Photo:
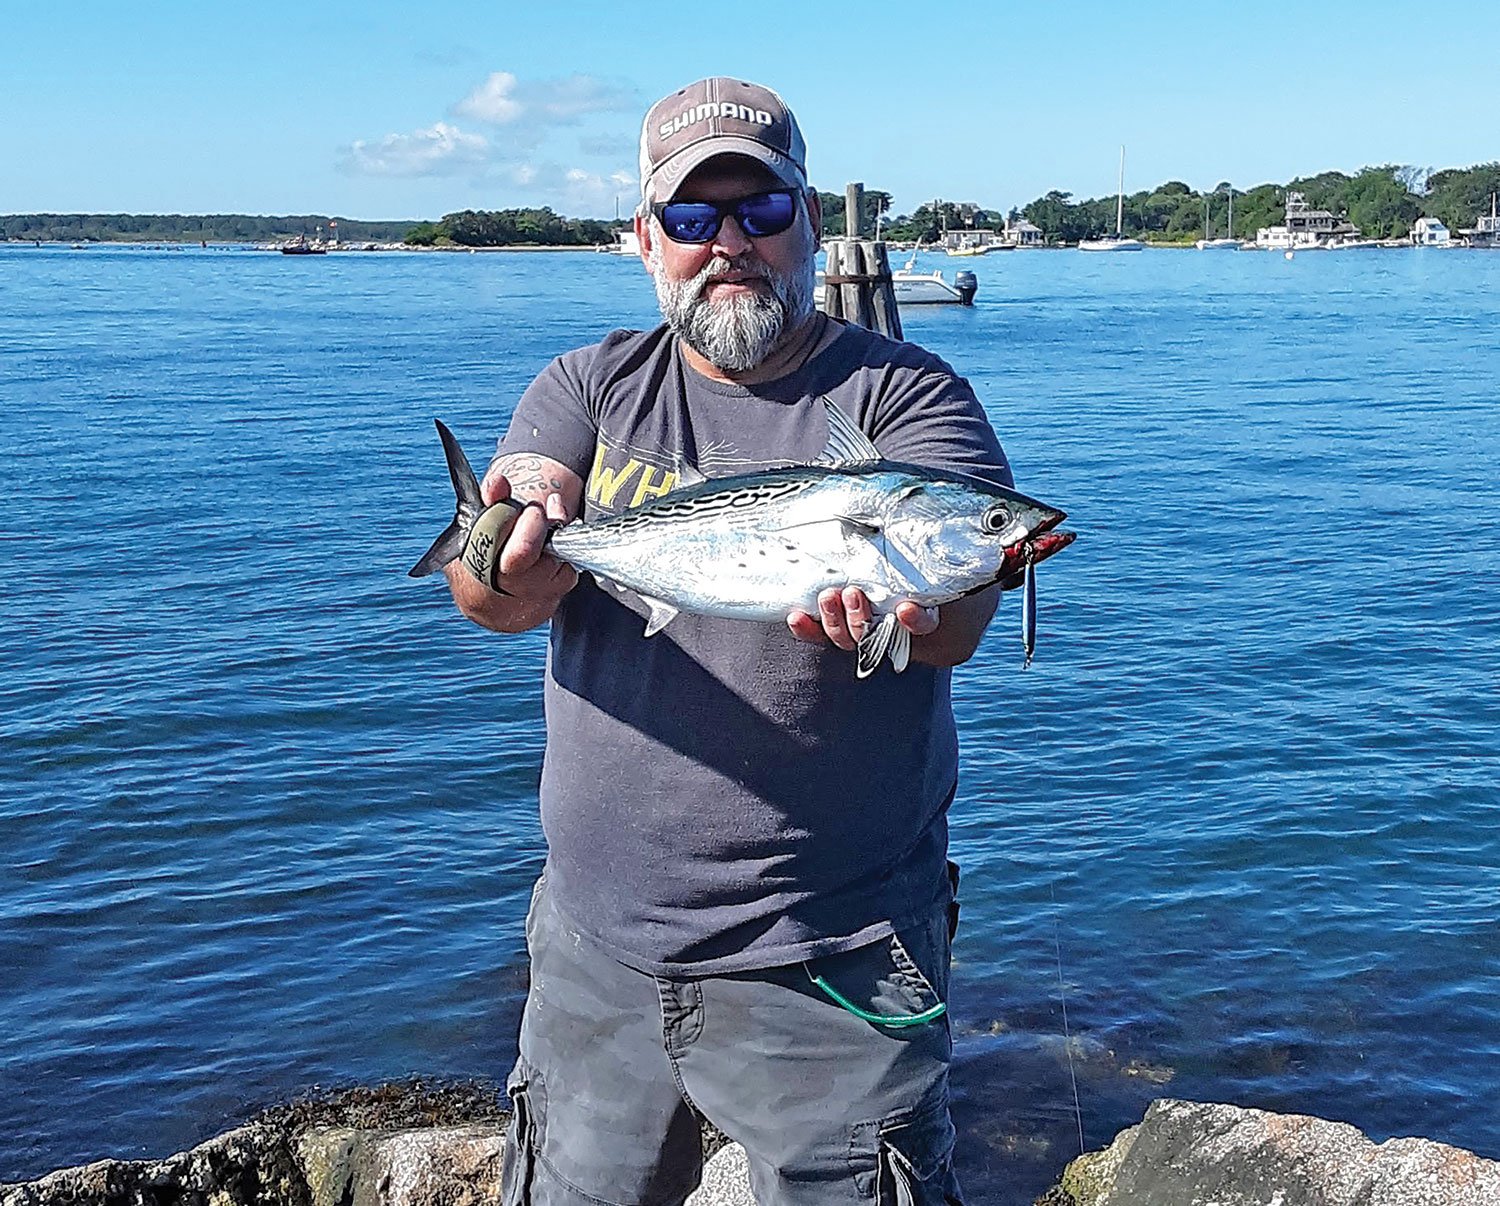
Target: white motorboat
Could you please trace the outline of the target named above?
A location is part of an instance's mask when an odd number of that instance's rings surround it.
[[[971,304],[977,288],[977,279],[972,272],[956,272],[953,284],[947,281],[940,270],[924,273],[916,272],[916,255],[912,254],[902,269],[892,271],[893,291],[898,304]]]
[[[1112,252],[1141,251],[1145,245],[1139,240],[1123,235],[1123,181],[1125,149],[1122,144],[1120,158],[1119,183],[1117,202],[1117,219],[1115,235],[1098,238],[1081,240],[1078,245],[1079,251],[1098,252]]]
[[[915,270],[916,255],[912,254],[903,268],[892,271],[893,294],[898,305],[924,305],[941,304],[972,305],[977,288],[977,279],[973,272],[961,271],[956,273],[953,282],[946,280],[941,271],[922,273]],[[824,307],[825,287],[824,273],[820,270],[816,275],[815,294],[819,308]]]

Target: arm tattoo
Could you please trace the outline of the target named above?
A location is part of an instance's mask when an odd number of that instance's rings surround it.
[[[544,501],[549,493],[564,493],[564,481],[556,472],[555,463],[539,455],[518,453],[497,458],[491,465],[491,471],[498,470],[504,474],[510,483],[513,495],[528,501]]]

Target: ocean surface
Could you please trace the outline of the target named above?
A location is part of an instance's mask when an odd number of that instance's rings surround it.
[[[965,763],[952,832],[965,883],[953,995],[960,1169],[977,1203],[1027,1202],[1080,1146],[1099,1147],[1158,1095],[1217,1100],[1347,1120],[1376,1138],[1417,1134],[1500,1156],[1500,254],[1409,251],[1317,255],[1028,252],[922,265],[978,272],[976,306],[904,311],[907,332],[968,375],[993,418],[1023,489],[1067,507],[1079,542],[1041,569],[1037,663],[1022,674],[1017,600],[1008,597],[976,659],[955,675]],[[0,1047],[0,1183],[96,1158],[164,1156],[305,1090],[417,1075],[504,1078],[525,988],[522,911],[543,856],[534,797],[540,762],[542,634],[501,639],[461,620],[439,583],[404,573],[451,516],[452,496],[431,419],[442,416],[481,461],[523,388],[555,353],[654,318],[654,297],[638,263],[596,254],[356,254],[295,258],[238,249],[0,247]]]

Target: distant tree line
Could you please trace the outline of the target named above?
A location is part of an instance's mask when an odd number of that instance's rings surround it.
[[[1264,184],[1248,189],[1235,189],[1226,181],[1204,194],[1177,180],[1124,197],[1123,233],[1159,242],[1186,242],[1203,236],[1206,227],[1215,238],[1228,234],[1229,204],[1232,194],[1234,232],[1253,239],[1256,229],[1282,223],[1287,191],[1301,192],[1309,204],[1345,217],[1370,238],[1403,238],[1419,216],[1437,217],[1453,231],[1473,226],[1477,215],[1489,212],[1492,194],[1500,192],[1500,162],[1468,168],[1438,171],[1395,165],[1369,167],[1352,176],[1334,171],[1292,180],[1287,185]],[[1024,217],[1039,228],[1049,243],[1071,243],[1115,231],[1117,200],[1115,195],[1076,201],[1067,192],[1055,191],[1008,213],[969,202],[932,201],[907,214],[890,215],[890,193],[866,189],[861,231],[868,237],[874,234],[876,212],[881,213],[881,235],[892,242],[937,242],[945,230],[1002,230],[1009,219]],[[822,192],[824,237],[845,234],[844,195]]]
[[[1344,216],[1370,238],[1403,238],[1419,216],[1437,217],[1454,232],[1472,225],[1500,189],[1499,162],[1439,171],[1392,164],[1366,168],[1352,176],[1336,171],[1248,189],[1234,189],[1225,181],[1203,194],[1176,180],[1124,198],[1123,232],[1159,242],[1185,242],[1203,235],[1206,221],[1213,236],[1225,235],[1231,194],[1235,233],[1246,237],[1283,220],[1286,192],[1301,191],[1310,205]],[[66,241],[199,241],[264,242],[331,232],[329,216],[62,214],[0,215],[0,239]],[[352,243],[405,241],[408,245],[487,247],[526,245],[585,246],[608,244],[630,222],[569,218],[544,207],[453,212],[434,222],[397,221],[375,222],[336,217],[339,240]],[[891,215],[891,193],[867,188],[863,194],[862,233],[873,236],[878,216],[882,237],[893,242],[935,242],[945,229],[1003,229],[1007,216],[1032,221],[1050,243],[1071,243],[1115,230],[1116,196],[1075,201],[1069,192],[1054,191],[1008,213],[973,203],[933,200],[909,214]],[[821,191],[824,237],[845,234],[845,196]]]
[[[1231,194],[1235,234],[1252,238],[1257,229],[1282,223],[1287,192],[1301,192],[1310,205],[1344,217],[1369,238],[1403,238],[1420,216],[1437,217],[1452,231],[1472,227],[1480,214],[1489,212],[1491,195],[1500,191],[1500,162],[1438,172],[1394,164],[1367,168],[1352,176],[1336,171],[1295,179],[1285,185],[1263,184],[1242,191],[1223,181],[1205,194],[1176,181],[1124,197],[1123,232],[1155,241],[1182,242],[1202,236],[1206,225],[1214,238],[1227,234]],[[1042,230],[1049,242],[1074,242],[1114,231],[1117,198],[1110,196],[1074,202],[1066,192],[1053,191],[1023,207],[1019,213]]]
[[[400,242],[417,223],[413,221],[366,221],[326,215],[269,216],[232,214],[226,215],[40,214],[0,215],[0,239],[78,242],[104,241],[125,242],[259,242],[283,240],[303,235],[312,240],[321,228],[324,238],[331,238],[330,221],[337,221],[337,234],[341,242]]]
[[[615,231],[629,227],[627,220],[607,221],[562,217],[548,207],[490,211],[466,210],[446,215],[437,222],[419,224],[405,235],[405,242],[415,246],[454,245],[472,247],[496,247],[521,245],[590,246],[614,242]]]

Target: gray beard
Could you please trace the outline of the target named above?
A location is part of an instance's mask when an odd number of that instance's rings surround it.
[[[749,371],[763,362],[786,332],[793,330],[812,314],[816,271],[810,256],[803,271],[795,271],[784,276],[764,265],[752,252],[730,261],[713,260],[691,280],[675,281],[667,280],[660,243],[665,237],[658,227],[652,240],[651,261],[659,306],[669,329],[710,363],[727,372]],[[754,292],[714,303],[702,295],[712,278],[732,271],[758,273],[769,287],[769,295]]]

